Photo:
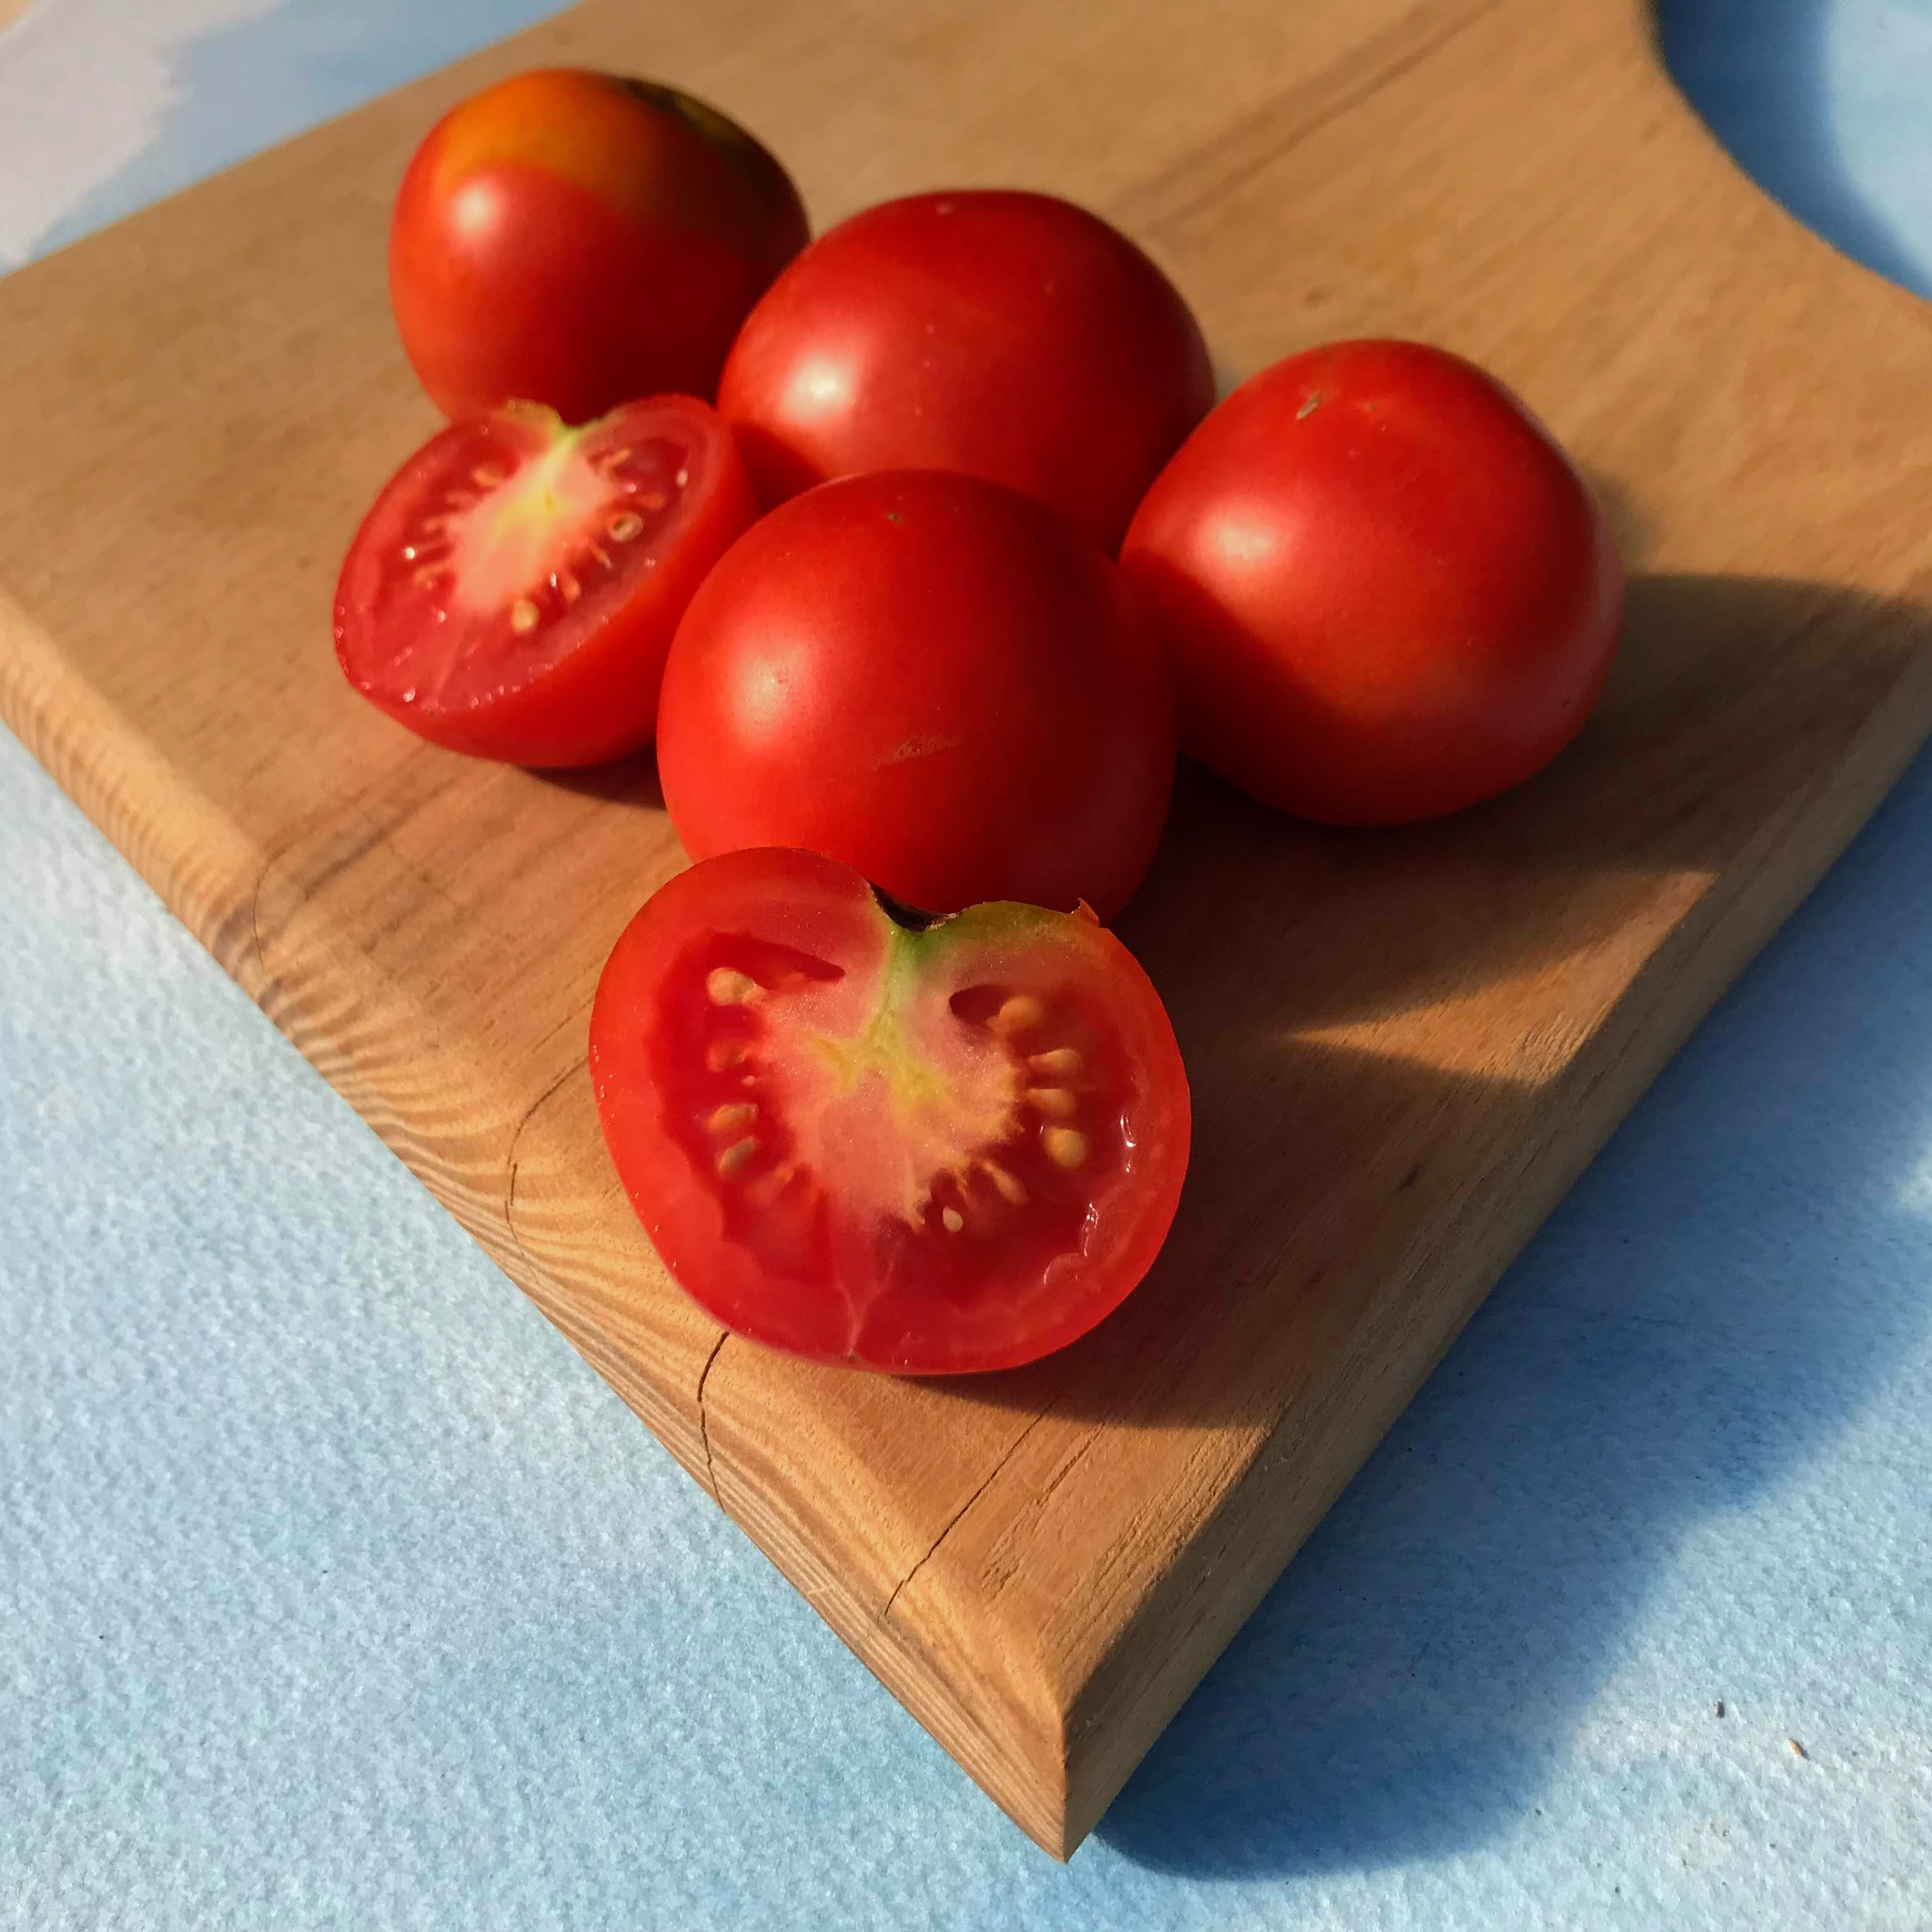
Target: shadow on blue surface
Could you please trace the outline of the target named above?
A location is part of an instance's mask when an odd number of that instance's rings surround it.
[[[1848,169],[1832,110],[1830,62],[1835,0],[1660,0],[1656,9],[1659,46],[1672,76],[1720,142],[1749,175],[1798,218],[1863,265],[1922,293],[1932,294],[1932,277],[1882,212],[1875,206]]]
[[[1678,1060],[1552,1220],[1146,1760],[1100,1828],[1100,1838],[1138,1862],[1190,1876],[1240,1877],[1372,1869],[1470,1848],[1507,1832],[1533,1804],[1607,1676],[1624,1660],[1642,1602],[1700,1517],[1748,1504],[1822,1450],[1932,1328],[1932,1294],[1898,1250],[1925,1246],[1927,1221],[1908,1202],[1916,1162],[1932,1138],[1932,910],[1920,874],[1932,827],[1932,756],[1928,756]],[[1852,1015],[1851,1038],[1816,1032],[1818,1015]],[[1706,1704],[1727,1694],[1722,1682],[1694,1687]]]

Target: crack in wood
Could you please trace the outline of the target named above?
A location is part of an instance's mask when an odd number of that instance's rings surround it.
[[[708,1409],[706,1400],[706,1386],[712,1370],[730,1334],[729,1330],[721,1330],[717,1340],[707,1358],[698,1381],[695,1394],[706,1482],[716,1504],[724,1508],[718,1492],[709,1429]]]
[[[936,1554],[952,1530],[986,1492],[1035,1428],[1052,1412],[1050,1403],[1035,1415],[1013,1439],[990,1471],[950,1518],[926,1550],[895,1585],[878,1616],[880,1622],[888,1621],[902,1593]]]

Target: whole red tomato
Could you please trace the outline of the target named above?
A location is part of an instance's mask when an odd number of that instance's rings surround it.
[[[1082,899],[1111,918],[1145,874],[1166,819],[1175,758],[1173,703],[1165,666],[1115,566],[1041,507],[1004,487],[954,472],[879,472],[820,486],[754,524],[712,570],[680,622],[666,668],[658,724],[660,779],[674,825],[694,859],[752,846],[801,847],[839,858],[906,904],[945,914],[982,901],[1013,899],[1067,911]]]
[[[817,1358],[917,1375],[991,1370],[1025,1362],[1074,1340],[1109,1312],[1148,1272],[1174,1216],[1190,1155],[1188,1085],[1172,1026],[1153,986],[1120,943],[1090,919],[1017,904],[979,905],[939,923],[907,922],[848,867],[807,851],[762,850],[727,854],[680,874],[644,905],[618,941],[602,975],[590,1023],[590,1062],[606,1143],[636,1210],[671,1274],[714,1317],[754,1340]]]
[[[1043,194],[956,190],[894,200],[855,216],[824,235],[778,278],[746,320],[720,383],[719,408],[738,435],[760,494],[768,506],[828,478],[898,466],[957,470],[1009,484],[1049,506],[1111,555],[1150,479],[1213,402],[1213,375],[1200,331],[1185,302],[1158,268],[1125,236],[1084,209]]]
[[[1511,392],[1474,365],[1438,350],[1406,342],[1360,341],[1322,347],[1279,362],[1241,386],[1195,431],[1147,494],[1123,549],[1122,568],[1142,594],[1172,654],[1184,749],[1260,801],[1310,819],[1345,825],[1391,825],[1445,814],[1498,794],[1536,772],[1574,737],[1601,693],[1620,628],[1624,575],[1601,508],[1561,448]]]
[[[702,102],[670,88],[576,70],[527,72],[484,91],[452,110],[432,130],[409,166],[394,211],[389,255],[392,302],[405,350],[430,395],[454,419],[478,414],[514,399],[542,402],[575,424],[639,396],[676,392],[710,398],[731,339],[753,301],[809,236],[799,195],[779,163],[743,129]]]

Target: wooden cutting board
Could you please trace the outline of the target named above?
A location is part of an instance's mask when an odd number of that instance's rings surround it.
[[[1690,1028],[1870,811],[1932,723],[1932,314],[1802,233],[1733,171],[1663,79],[1636,0],[1032,0],[983,8],[962,0],[601,0],[0,281],[0,697],[10,722],[194,931],[974,1777],[1048,1850],[1069,1852],[1542,1218]],[[1559,766],[1507,801],[1407,834],[1339,835],[1296,826],[1188,776],[1157,871],[1122,925],[1171,1004],[1197,1096],[1196,1165],[1174,1238],[1148,1285],[1087,1342],[1029,1370],[949,1386],[803,1366],[720,1334],[662,1274],[608,1170],[583,1064],[587,1011],[600,962],[634,907],[680,863],[647,762],[566,781],[472,764],[418,744],[348,694],[328,648],[332,573],[365,500],[434,422],[392,339],[382,279],[387,206],[406,155],[437,112],[488,78],[560,60],[650,73],[711,96],[748,121],[795,166],[820,224],[895,191],[1012,182],[1070,194],[1120,222],[1168,266],[1235,373],[1318,339],[1370,332],[1431,338],[1493,365],[1544,413],[1606,493],[1635,573],[1624,659],[1604,712]]]

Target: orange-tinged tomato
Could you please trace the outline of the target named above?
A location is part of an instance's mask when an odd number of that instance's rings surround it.
[[[638,396],[676,392],[710,398],[730,344],[751,304],[809,236],[802,203],[784,169],[749,134],[705,104],[670,87],[575,70],[538,70],[500,83],[452,110],[423,142],[406,174],[394,212],[389,254],[392,301],[406,352],[433,399],[454,419],[477,415],[513,399],[541,402],[576,423]]]

